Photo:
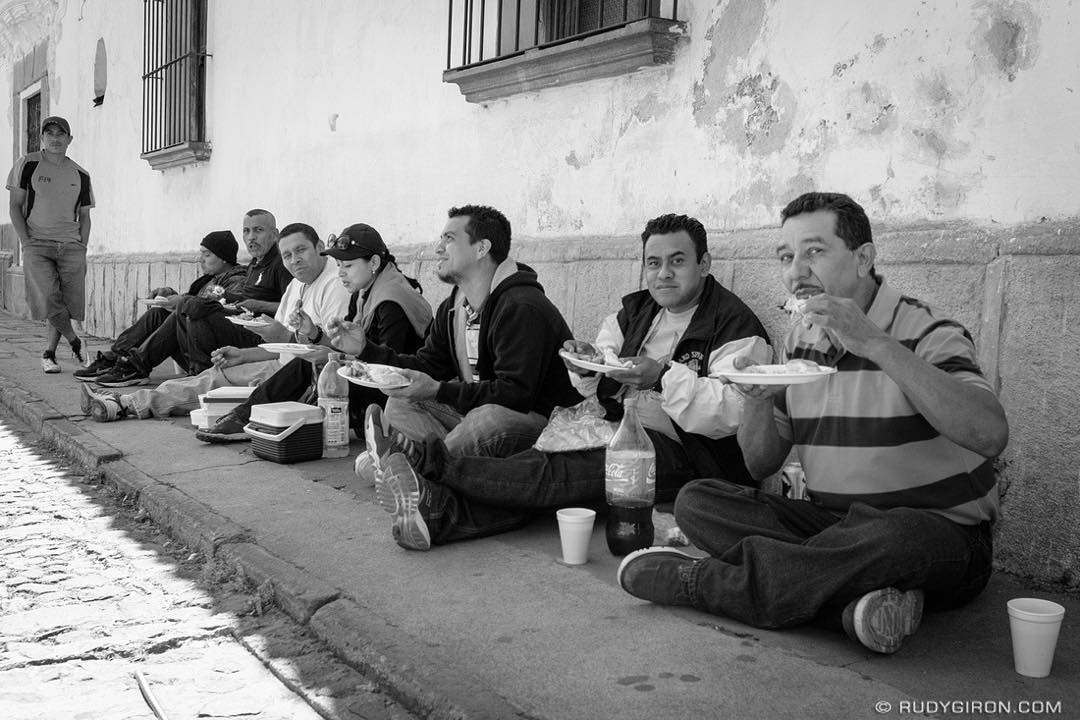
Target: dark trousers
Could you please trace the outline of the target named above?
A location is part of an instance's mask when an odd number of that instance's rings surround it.
[[[175,310],[136,348],[132,348],[127,354],[140,370],[148,374],[161,363],[170,357],[189,374],[195,375],[209,368],[212,364],[210,356],[214,349],[228,345],[243,348],[253,347],[263,342],[261,337],[227,320],[223,313],[219,312],[195,319]]]
[[[136,348],[132,348],[127,354],[133,363],[139,370],[147,375],[156,367],[170,357],[189,374],[197,374],[210,365],[208,356],[204,367],[196,368],[184,352],[184,345],[181,333],[186,329],[178,312],[172,312],[157,329]]]
[[[157,307],[151,307],[129,327],[120,333],[110,348],[113,353],[119,356],[128,354],[130,350],[140,346],[154,332],[163,324],[172,313],[168,309]]]
[[[605,496],[605,448],[572,452],[544,453],[530,448],[508,457],[451,456],[442,441],[432,438],[425,443],[424,459],[419,470],[428,482],[429,489],[423,510],[433,544],[438,544],[501,533],[523,526],[539,512],[573,505],[603,503]],[[658,433],[647,431],[655,447],[657,473],[656,494],[658,502],[671,501],[684,484],[698,476],[681,443]]]
[[[254,405],[270,403],[303,400],[313,388],[314,371],[311,362],[298,358],[294,358],[253,390],[247,401],[232,410],[245,422],[250,420],[251,409]],[[388,396],[375,389],[349,384],[350,427],[361,429],[364,415],[367,405],[374,404],[384,407]],[[311,397],[317,397],[313,391]]]
[[[708,552],[710,557],[696,564],[690,576],[690,594],[696,608],[712,613],[727,616],[758,628],[779,628],[838,617],[846,604],[868,592],[881,588],[924,589],[929,607],[956,607],[975,597],[985,586],[992,571],[991,523],[963,526],[933,512],[906,508],[880,509],[856,502],[844,513],[833,512],[808,501],[790,499],[710,478],[690,483],[680,492],[675,505],[676,523],[694,545]]]

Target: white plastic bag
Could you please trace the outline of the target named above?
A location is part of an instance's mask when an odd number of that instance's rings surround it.
[[[565,452],[606,447],[617,429],[618,423],[604,420],[605,412],[597,398],[593,396],[570,408],[557,407],[552,413],[548,423],[535,443],[534,448],[542,452]]]

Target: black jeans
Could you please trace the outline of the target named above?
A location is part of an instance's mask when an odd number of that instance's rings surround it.
[[[605,448],[552,454],[528,449],[506,458],[451,455],[440,440],[431,437],[425,444],[424,458],[418,469],[428,482],[428,492],[421,506],[434,545],[500,533],[523,526],[539,512],[574,505],[605,502]],[[656,452],[657,481],[656,486],[657,502],[670,501],[682,486],[698,475],[680,443],[659,433],[647,430]]]
[[[179,309],[168,315],[158,328],[136,348],[131,349],[127,354],[140,370],[148,374],[158,365],[170,357],[189,374],[195,375],[209,368],[212,364],[210,356],[215,349],[228,345],[243,348],[254,347],[263,342],[261,337],[227,320],[224,313],[216,312],[197,319],[184,315]]]
[[[868,592],[881,588],[924,589],[929,607],[957,607],[981,593],[992,571],[992,543],[990,522],[966,527],[933,512],[908,508],[881,509],[855,502],[846,513],[836,513],[804,500],[795,500],[708,478],[690,483],[680,492],[675,505],[675,520],[692,543],[712,556],[696,564],[691,574],[690,593],[695,606],[710,613],[727,616],[756,627],[779,628],[806,623],[822,615],[837,616],[847,603]]]
[[[164,323],[172,313],[168,309],[157,307],[151,307],[128,328],[121,332],[110,348],[113,353],[119,356],[128,354],[130,350],[139,346]]]

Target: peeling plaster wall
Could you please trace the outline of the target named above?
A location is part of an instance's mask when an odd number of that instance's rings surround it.
[[[433,239],[447,205],[477,198],[505,209],[520,235],[554,236],[634,233],[650,215],[683,208],[719,231],[772,225],[785,201],[807,189],[843,189],[865,203],[876,222],[966,219],[981,223],[1031,221],[1080,215],[1080,144],[1074,129],[1080,125],[1080,48],[1074,41],[1079,13],[1072,3],[972,0],[953,3],[875,2],[852,14],[849,0],[803,3],[733,0],[679,4],[689,35],[672,64],[623,76],[522,94],[481,106],[465,103],[455,86],[440,82],[445,60],[445,15],[426,0],[360,4],[345,0],[327,1],[316,14],[288,2],[235,0],[210,4],[208,128],[215,152],[210,163],[158,173],[138,159],[141,127],[141,3],[65,5],[53,33],[53,110],[72,116],[76,139],[71,154],[93,171],[104,211],[97,213],[95,237],[104,252],[176,250],[191,242],[181,229],[197,219],[195,234],[217,226],[238,229],[243,208],[266,205],[284,220],[304,218],[323,230],[340,227],[359,215],[388,228],[395,243]],[[91,108],[94,48],[99,36],[107,42],[110,84],[105,106]]]

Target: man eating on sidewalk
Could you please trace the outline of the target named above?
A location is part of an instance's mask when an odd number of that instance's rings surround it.
[[[964,604],[983,591],[992,571],[992,524],[998,515],[999,499],[993,460],[1008,443],[1008,423],[995,393],[979,369],[971,336],[956,322],[937,315],[926,304],[892,289],[874,269],[876,250],[865,211],[847,195],[808,192],[783,209],[777,256],[781,278],[789,293],[805,297],[804,320],[791,329],[784,345],[784,356],[836,367],[836,372],[809,384],[740,386],[746,405],[737,437],[750,470],[759,479],[776,472],[794,447],[803,465],[808,501],[791,499],[713,479],[696,480],[683,488],[674,506],[677,525],[708,557],[696,558],[670,548],[651,548],[629,555],[619,567],[618,581],[629,594],[662,605],[688,605],[762,628],[785,628],[817,620],[843,625],[848,634],[874,652],[893,653],[919,625],[925,603],[946,609]]]
[[[125,387],[149,384],[149,377],[154,368],[171,357],[190,375],[196,375],[210,367],[211,352],[221,346],[254,347],[263,341],[260,336],[228,321],[225,310],[218,297],[210,297],[207,292],[179,297],[160,324],[138,338],[138,344],[129,345],[123,337],[125,348],[114,347],[111,353],[101,353],[81,379],[90,374],[97,384],[107,387]],[[273,315],[286,288],[293,278],[282,262],[277,245],[279,236],[274,216],[266,210],[252,209],[246,213],[243,222],[243,238],[252,258],[240,287],[225,287],[222,297],[225,301],[253,314]],[[172,288],[157,289],[169,294]]]
[[[712,278],[706,230],[696,218],[670,213],[648,221],[641,236],[646,289],[624,296],[621,309],[604,320],[594,344],[571,340],[564,345],[571,352],[613,356],[625,369],[609,370],[603,377],[565,361],[578,391],[603,403],[613,418],[621,418],[623,397],[629,392],[638,392],[637,408],[656,453],[656,494],[659,501],[671,501],[684,483],[703,475],[724,477],[735,483],[751,483],[734,435],[742,414],[742,398],[734,388],[710,376],[739,357],[766,363],[773,357],[764,327],[746,304]],[[453,457],[436,436],[420,444],[400,434],[392,421],[384,422],[377,408],[369,408],[365,425],[366,449],[376,470],[377,497],[393,516],[392,533],[399,546],[426,551],[431,545],[501,533],[522,526],[540,511],[584,503],[604,502],[606,447],[547,453],[531,448],[507,458]]]
[[[455,286],[450,296],[440,304],[424,346],[414,354],[404,354],[368,342],[361,327],[352,323],[335,323],[330,328],[335,346],[363,361],[396,366],[411,384],[391,396],[386,405],[386,415],[406,436],[419,440],[432,435],[443,439],[450,454],[504,456],[531,445],[542,431],[554,406],[573,405],[581,400],[569,380],[557,351],[572,334],[561,314],[545,294],[535,272],[510,258],[511,232],[510,222],[496,208],[469,205],[451,209],[436,249],[438,279]]]
[[[338,280],[336,268],[321,254],[323,244],[312,226],[295,222],[282,230],[278,248],[284,265],[293,276],[273,318],[255,330],[265,342],[298,342],[323,346],[322,354],[330,352],[324,330],[331,320],[343,318],[348,311],[349,293]],[[269,377],[294,356],[285,354],[278,355],[260,347],[240,348],[226,345],[212,353],[213,366],[197,375],[165,381],[155,389],[143,389],[127,394],[95,390],[88,384],[82,385],[82,411],[98,422],[109,422],[127,417],[144,418],[187,414],[198,405],[198,396],[216,387],[258,384]]]

